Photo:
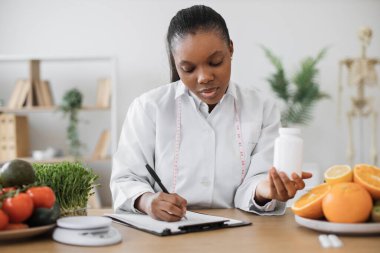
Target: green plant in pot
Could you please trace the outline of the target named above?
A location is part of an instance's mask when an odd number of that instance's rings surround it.
[[[79,110],[82,105],[82,95],[79,90],[74,88],[66,92],[64,95],[62,103],[59,108],[64,114],[64,116],[68,116],[69,120],[69,124],[67,128],[67,136],[69,143],[69,154],[74,156],[77,159],[80,155],[80,151],[82,144],[79,139],[78,126],[78,121],[79,123],[78,116]]]
[[[46,185],[52,188],[55,193],[57,201],[60,206],[61,216],[82,215],[87,215],[87,203],[90,196],[94,194],[92,191],[94,187],[99,186],[95,183],[98,177],[91,169],[78,162],[63,162],[59,163],[49,163],[51,164],[36,163],[32,164],[36,174],[36,181],[40,184]]]
[[[320,90],[319,85],[316,79],[318,74],[318,70],[316,66],[325,55],[327,51],[326,47],[320,51],[315,58],[312,57],[308,57],[302,60],[300,66],[290,80],[288,78],[285,72],[281,59],[272,53],[272,51],[267,48],[262,46],[266,56],[275,68],[275,72],[270,75],[267,80],[277,97],[281,99],[283,103],[283,109],[281,115],[281,122],[283,127],[289,127],[289,125],[301,124],[306,125],[312,120],[312,111],[317,101],[322,99],[329,98],[329,95],[321,91]]]

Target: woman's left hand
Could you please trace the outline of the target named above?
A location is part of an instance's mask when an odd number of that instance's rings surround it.
[[[255,195],[255,200],[259,205],[263,205],[273,199],[281,201],[286,201],[294,197],[298,190],[302,190],[305,186],[304,179],[312,178],[312,174],[308,172],[302,172],[302,177],[301,177],[295,173],[292,174],[292,180],[283,172],[278,172],[273,166],[269,171],[267,178],[259,183],[256,188]]]

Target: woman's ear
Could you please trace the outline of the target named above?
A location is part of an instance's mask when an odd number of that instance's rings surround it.
[[[230,40],[229,46],[229,50],[232,58],[234,50],[233,46],[233,42],[234,41]]]

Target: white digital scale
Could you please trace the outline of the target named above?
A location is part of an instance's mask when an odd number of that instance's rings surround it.
[[[81,246],[103,246],[115,244],[121,242],[122,238],[118,230],[111,226],[112,222],[110,218],[105,217],[93,216],[74,216],[68,217],[61,218],[57,220],[57,227],[53,233],[53,239],[58,242],[66,244]]]

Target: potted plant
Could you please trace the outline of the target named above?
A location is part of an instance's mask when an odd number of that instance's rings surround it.
[[[312,111],[317,101],[322,99],[329,98],[329,95],[321,91],[317,80],[318,70],[316,66],[325,55],[327,51],[326,47],[320,51],[315,58],[311,57],[307,57],[301,61],[299,69],[294,74],[290,80],[288,78],[285,72],[281,59],[273,54],[271,50],[263,46],[262,47],[266,56],[275,68],[275,72],[273,73],[266,79],[274,92],[282,101],[283,109],[281,115],[281,122],[283,127],[287,127],[290,125],[298,124],[305,125],[309,123],[312,118]]]
[[[67,128],[67,138],[69,142],[69,154],[74,156],[77,159],[80,155],[80,149],[82,145],[79,139],[78,129],[77,126],[79,121],[78,118],[78,112],[82,105],[82,95],[79,90],[74,88],[66,92],[63,98],[62,104],[60,105],[59,110],[63,112],[64,116],[68,116],[69,120],[69,124]]]

